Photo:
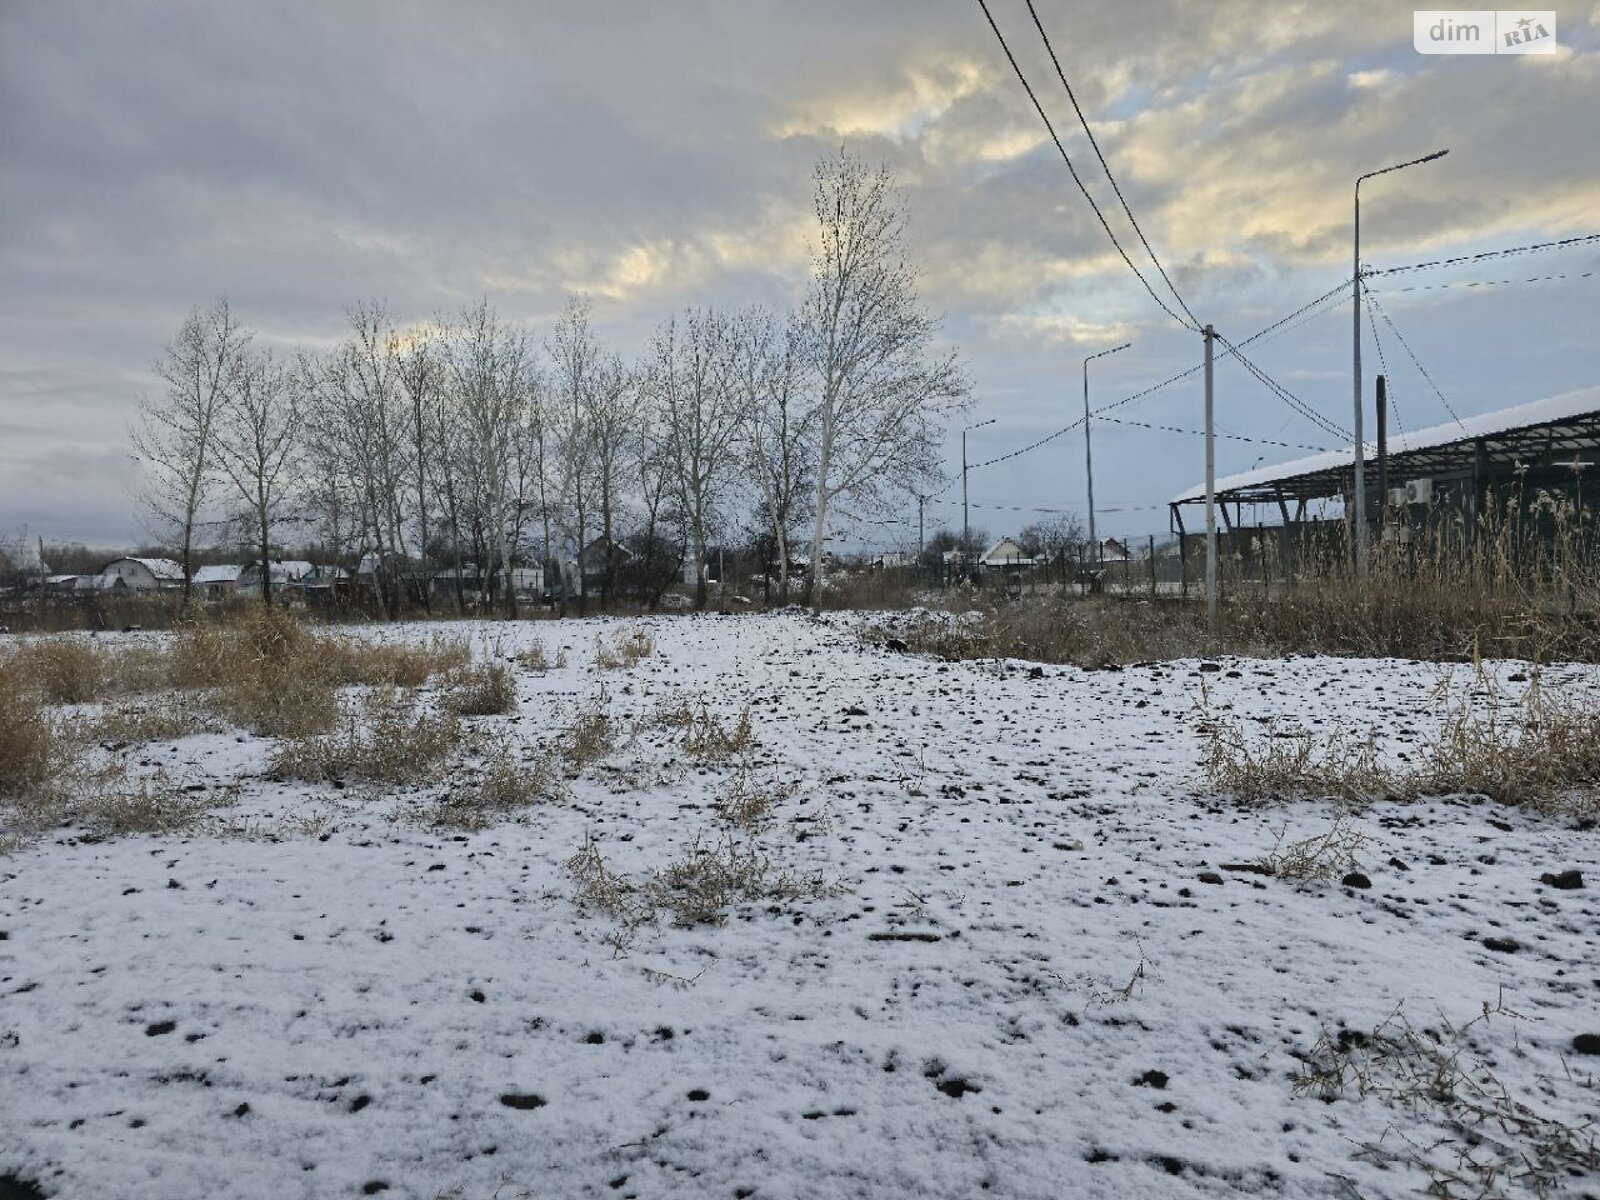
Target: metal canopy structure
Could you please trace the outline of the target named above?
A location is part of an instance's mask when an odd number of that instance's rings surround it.
[[[1393,484],[1421,478],[1440,483],[1470,480],[1478,487],[1532,473],[1535,479],[1556,472],[1577,472],[1600,463],[1600,387],[1593,387],[1389,439],[1386,456],[1388,477]],[[1284,506],[1293,501],[1301,512],[1308,501],[1350,497],[1353,487],[1353,451],[1346,449],[1318,454],[1275,466],[1245,472],[1216,480],[1216,500],[1226,504],[1266,503]],[[1189,488],[1169,502],[1180,529],[1182,507],[1205,504],[1204,487]],[[1369,489],[1376,481],[1368,471]]]

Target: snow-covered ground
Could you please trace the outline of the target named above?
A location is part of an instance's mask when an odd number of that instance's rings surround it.
[[[438,786],[393,794],[264,779],[269,742],[230,733],[195,736],[149,750],[182,785],[239,788],[222,811],[230,830],[89,844],[59,836],[0,860],[0,1169],[60,1197],[756,1197],[1397,1196],[1422,1194],[1431,1176],[1403,1160],[1415,1153],[1438,1165],[1528,1150],[1544,1125],[1504,1131],[1476,1149],[1448,1143],[1437,1106],[1295,1088],[1319,1042],[1382,1026],[1442,1045],[1471,1079],[1490,1068],[1512,1099],[1569,1128],[1600,1119],[1599,1059],[1577,1052],[1574,1036],[1600,1033],[1600,833],[1465,799],[1377,806],[1349,819],[1371,887],[1301,884],[1227,868],[1333,824],[1326,804],[1246,810],[1206,795],[1194,722],[1202,681],[1212,711],[1379,729],[1393,752],[1437,719],[1438,665],[1325,659],[1172,663],[1104,672],[997,662],[943,664],[860,644],[857,618],[789,615],[466,627],[481,646],[566,648],[568,666],[519,674],[520,714],[475,720],[531,747],[597,701],[618,718],[645,717],[687,698],[728,719],[752,713],[754,778],[791,785],[761,842],[782,868],[821,874],[824,895],[737,907],[724,927],[646,927],[618,954],[615,922],[578,906],[564,864],[591,832],[612,869],[637,876],[721,835],[715,809],[738,768],[686,763],[666,731],[645,732],[571,784],[570,796],[478,833],[438,832],[413,815]],[[657,653],[624,670],[600,670],[591,639],[643,624],[654,631]],[[1566,1172],[1552,1194],[1600,1195],[1600,1178]],[[1554,889],[1540,875],[1577,868],[1586,887]],[[1367,1082],[1382,1090],[1391,1067],[1378,1060]],[[1587,670],[1570,669],[1569,687],[1594,687]]]

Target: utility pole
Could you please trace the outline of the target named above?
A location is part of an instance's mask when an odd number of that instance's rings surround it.
[[[1088,532],[1093,558],[1092,566],[1098,563],[1101,556],[1096,530],[1092,467],[1092,448],[1090,432],[1091,414],[1089,404],[1088,365],[1091,360],[1127,349],[1132,343],[1123,344],[1085,357],[1083,361],[1083,392],[1088,518]]]
[[[1360,246],[1360,184],[1367,179],[1444,157],[1450,151],[1441,150],[1422,157],[1358,176],[1354,191],[1354,230],[1352,296],[1353,346],[1353,422],[1354,464],[1352,537],[1357,578],[1365,578],[1367,567],[1367,546],[1365,467],[1364,459],[1361,348],[1361,285]]]
[[[962,485],[963,507],[963,527],[962,552],[964,557],[969,551],[970,529],[968,507],[968,478],[967,433],[971,430],[984,427],[994,423],[996,419],[991,419],[964,427],[962,431]]]
[[[1209,324],[1203,329],[1204,347],[1204,418],[1206,510],[1205,527],[1206,556],[1205,567],[1205,587],[1208,630],[1215,636],[1218,624],[1217,564],[1214,419],[1213,358],[1214,328]]]
[[[1379,518],[1380,530],[1384,528],[1387,518],[1389,495],[1387,437],[1387,396],[1386,377],[1380,374],[1376,378],[1376,418]]]

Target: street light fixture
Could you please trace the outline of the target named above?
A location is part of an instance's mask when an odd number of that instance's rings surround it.
[[[1367,565],[1365,471],[1363,433],[1361,342],[1360,196],[1360,184],[1373,177],[1443,158],[1449,150],[1440,150],[1422,157],[1361,175],[1356,180],[1354,194],[1353,306],[1353,372],[1354,508],[1352,530],[1357,577],[1365,577]]]
[[[1087,368],[1090,361],[1130,348],[1130,342],[1085,357],[1083,361],[1083,392],[1088,515],[1088,531],[1093,562],[1099,562],[1100,548],[1096,533],[1094,497],[1092,470],[1092,454],[1088,378]]]
[[[971,430],[994,424],[996,419],[992,418],[966,427],[962,431],[962,485],[963,507],[963,528],[962,551],[963,555],[967,554],[970,534],[968,507],[968,484],[967,433]]]

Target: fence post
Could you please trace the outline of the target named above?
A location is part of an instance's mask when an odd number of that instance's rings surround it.
[[[1150,581],[1150,595],[1153,600],[1157,594],[1157,579],[1154,540],[1154,536],[1149,534],[1148,545],[1148,554]]]

